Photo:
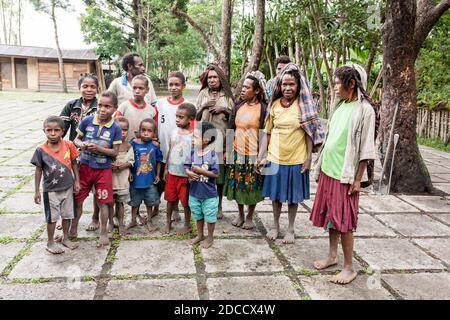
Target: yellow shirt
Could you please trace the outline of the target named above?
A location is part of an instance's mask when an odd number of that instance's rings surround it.
[[[258,143],[261,107],[260,103],[250,106],[246,103],[240,107],[236,114],[235,122],[236,128],[234,143],[234,150],[243,155],[256,156],[258,153]]]
[[[281,107],[280,98],[273,103],[268,119],[267,119],[264,131],[271,135],[268,150],[268,155],[267,159],[272,162],[284,165],[292,165],[303,164],[307,158],[307,149],[305,133],[300,124],[300,113],[297,99],[289,108]]]

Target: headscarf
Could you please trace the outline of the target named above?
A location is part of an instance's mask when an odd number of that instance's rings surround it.
[[[227,97],[234,101],[234,99],[230,84],[222,69],[220,68],[218,64],[214,63],[209,63],[211,64],[208,64],[204,72],[200,75],[199,79],[201,83],[201,87],[200,91],[208,87],[208,75],[209,71],[214,70],[218,74],[219,80],[221,84],[222,89]]]
[[[251,76],[255,77],[258,81],[262,91],[263,91],[263,96],[265,101],[266,101],[267,103],[268,99],[266,88],[266,81],[265,76],[261,71],[257,70],[255,71],[251,71],[246,74],[246,77]]]
[[[323,143],[325,135],[318,114],[317,107],[306,79],[298,66],[293,63],[288,63],[277,78],[276,81],[276,85],[267,112],[267,117],[270,113],[270,109],[272,106],[273,102],[282,97],[281,85],[283,76],[290,71],[298,74],[299,85],[298,92],[298,98],[297,96],[300,112],[300,124],[305,133],[311,137],[314,146],[317,146]]]

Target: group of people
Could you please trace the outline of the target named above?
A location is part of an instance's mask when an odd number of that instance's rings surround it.
[[[180,203],[184,212],[184,225],[176,234],[183,235],[191,232],[191,214],[197,225],[197,234],[191,243],[207,248],[213,246],[215,222],[222,217],[222,197],[237,202],[238,215],[231,225],[245,229],[254,229],[253,218],[257,204],[266,198],[272,200],[274,227],[265,236],[273,241],[279,237],[282,203],[288,203],[288,228],[282,242],[289,245],[295,241],[294,227],[298,204],[310,198],[310,177],[319,182],[310,218],[313,225],[329,230],[330,250],[327,258],[313,262],[316,269],[324,269],[337,263],[337,245],[341,237],[344,254],[344,268],[330,280],[342,284],[350,282],[357,276],[352,264],[353,234],[357,226],[359,193],[362,182],[367,181],[367,161],[374,159],[375,114],[366,91],[366,73],[359,65],[347,65],[336,69],[334,75],[334,90],[338,98],[325,135],[310,88],[301,70],[284,55],[276,59],[277,75],[266,83],[264,75],[259,71],[247,73],[239,98],[235,99],[225,74],[217,64],[209,64],[200,77],[201,89],[194,105],[182,96],[186,85],[185,77],[180,71],[170,73],[168,80],[169,97],[157,100],[151,81],[145,74],[145,67],[139,55],[132,53],[122,59],[123,75],[112,82],[108,90],[97,96],[99,84],[94,74],[83,74],[79,82],[81,98],[69,102],[58,116],[50,116],[44,122],[44,130],[47,140],[37,148],[31,162],[36,166],[35,185],[35,202],[41,204],[40,184],[43,176],[43,201],[48,233],[47,251],[62,254],[63,249],[57,242],[70,249],[76,249],[75,239],[84,201],[92,190],[94,194],[94,212],[88,230],[100,229],[99,246],[109,245],[109,233],[117,226],[122,237],[127,235],[129,229],[144,224],[151,233],[158,229],[151,220],[158,214],[161,195],[167,202],[166,223],[161,232],[166,235],[172,231],[172,222],[180,219],[178,208]],[[126,226],[124,220],[125,205],[131,205],[131,222]],[[60,217],[63,235],[55,238],[54,233]],[[319,151],[312,171],[312,153]],[[143,202],[148,215],[139,213]],[[63,139],[68,132],[68,140]]]

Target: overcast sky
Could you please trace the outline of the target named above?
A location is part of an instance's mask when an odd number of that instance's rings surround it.
[[[54,31],[52,21],[48,15],[36,12],[28,1],[24,1],[24,9],[22,37],[22,45],[31,46],[56,47],[54,35]],[[66,12],[62,10],[57,10],[57,19],[59,39],[61,48],[66,49],[82,49],[94,47],[83,42],[83,35],[80,29],[79,19],[80,13],[84,12],[84,3],[80,0],[71,0],[72,12]]]

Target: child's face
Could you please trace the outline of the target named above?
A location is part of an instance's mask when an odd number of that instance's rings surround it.
[[[140,136],[142,141],[144,142],[148,142],[152,140],[156,135],[156,130],[155,126],[151,123],[147,122],[143,122],[140,129]]]
[[[94,80],[89,78],[87,78],[83,80],[83,81],[80,88],[81,93],[84,100],[91,101],[95,98],[97,91],[97,86]]]
[[[195,129],[193,135],[194,139],[193,140],[194,147],[197,149],[201,149],[206,147],[209,143],[209,140],[202,137],[202,133],[201,130],[197,129]]]
[[[144,101],[144,99],[146,95],[149,91],[149,87],[144,84],[146,83],[142,80],[138,79],[133,79],[132,81],[132,85],[134,100],[137,101]]]
[[[57,122],[47,122],[45,129],[44,127],[44,132],[49,142],[53,144],[57,143],[62,139],[63,131],[63,130]]]
[[[168,81],[168,89],[170,94],[172,98],[180,98],[182,95],[182,91],[184,90],[185,86],[179,78],[175,77],[171,77]]]
[[[125,141],[126,138],[128,133],[129,127],[128,123],[120,121],[119,124],[122,130],[122,141]]]
[[[187,110],[183,109],[178,109],[176,112],[176,123],[177,127],[182,128],[188,128],[192,119],[188,117]]]
[[[99,120],[102,122],[107,122],[111,119],[113,114],[116,110],[117,108],[113,103],[112,99],[109,97],[102,96],[99,100],[98,107],[98,112],[97,110]]]

